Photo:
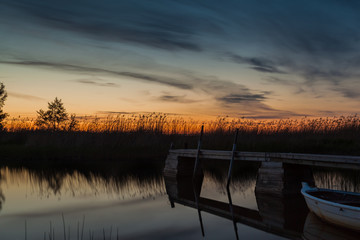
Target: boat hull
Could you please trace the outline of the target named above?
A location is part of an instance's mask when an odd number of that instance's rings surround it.
[[[301,192],[305,199],[307,205],[310,210],[311,211],[323,220],[330,223],[347,228],[354,229],[352,230],[360,231],[360,208],[337,203],[321,199],[310,195],[311,191],[322,191],[322,189],[312,188],[308,186],[303,187]],[[336,191],[342,193],[346,194],[346,192]]]

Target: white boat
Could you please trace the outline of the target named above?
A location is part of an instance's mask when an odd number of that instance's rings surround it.
[[[308,184],[303,182],[301,192],[305,199],[307,205],[310,210],[323,220],[329,223],[335,224],[339,226],[344,227],[358,231],[360,231],[360,193],[347,192],[343,191],[334,190],[317,188],[310,187]]]

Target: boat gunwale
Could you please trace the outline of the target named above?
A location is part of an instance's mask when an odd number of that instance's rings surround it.
[[[314,192],[322,192],[320,191],[327,192],[332,192],[341,193],[345,194],[352,195],[360,196],[360,193],[350,192],[343,191],[339,190],[328,189],[318,188],[314,188],[307,185],[307,182],[305,187],[304,185],[301,190],[302,195],[311,199],[312,200],[324,203],[325,204],[329,205],[346,209],[351,210],[356,210],[354,211],[360,212],[360,207],[357,207],[349,205],[338,203],[331,201],[326,200],[313,196],[306,192],[309,192],[307,191]]]

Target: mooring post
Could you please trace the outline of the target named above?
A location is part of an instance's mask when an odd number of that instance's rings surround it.
[[[197,210],[200,224],[202,235],[204,237],[205,237],[205,233],[203,223],[200,207],[199,209],[199,202],[200,192],[198,192],[195,186],[196,183],[193,182],[192,186],[193,188],[194,196]]]
[[[229,187],[232,171],[233,163],[235,155],[236,147],[237,143],[238,133],[239,129],[236,129],[236,132],[233,145],[232,151],[232,155],[229,168],[228,172],[227,187],[227,188]]]
[[[228,186],[227,188],[227,192],[229,203],[230,212],[231,214],[234,228],[236,239],[239,240],[238,231],[234,215],[232,200],[230,190]]]
[[[198,165],[199,164],[200,152],[202,143],[202,139],[203,133],[204,125],[201,126],[201,131],[200,136],[198,142],[197,154],[196,156],[194,168],[193,175],[193,179],[194,179],[197,173]]]

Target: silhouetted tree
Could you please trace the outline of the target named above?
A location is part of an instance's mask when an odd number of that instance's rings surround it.
[[[79,126],[79,123],[77,119],[76,121],[76,116],[75,114],[71,114],[70,116],[69,123],[67,129],[69,131],[74,131],[78,130]]]
[[[45,126],[48,128],[55,130],[59,130],[61,126],[61,124],[68,120],[68,115],[64,106],[60,99],[56,97],[53,102],[49,102],[48,105],[48,109],[49,110],[45,111],[41,109],[37,112],[38,116],[36,120],[36,125],[41,126]]]
[[[0,132],[3,128],[3,126],[2,121],[9,115],[6,113],[4,113],[2,109],[4,105],[5,101],[7,97],[7,92],[5,91],[5,87],[3,83],[0,83]]]

